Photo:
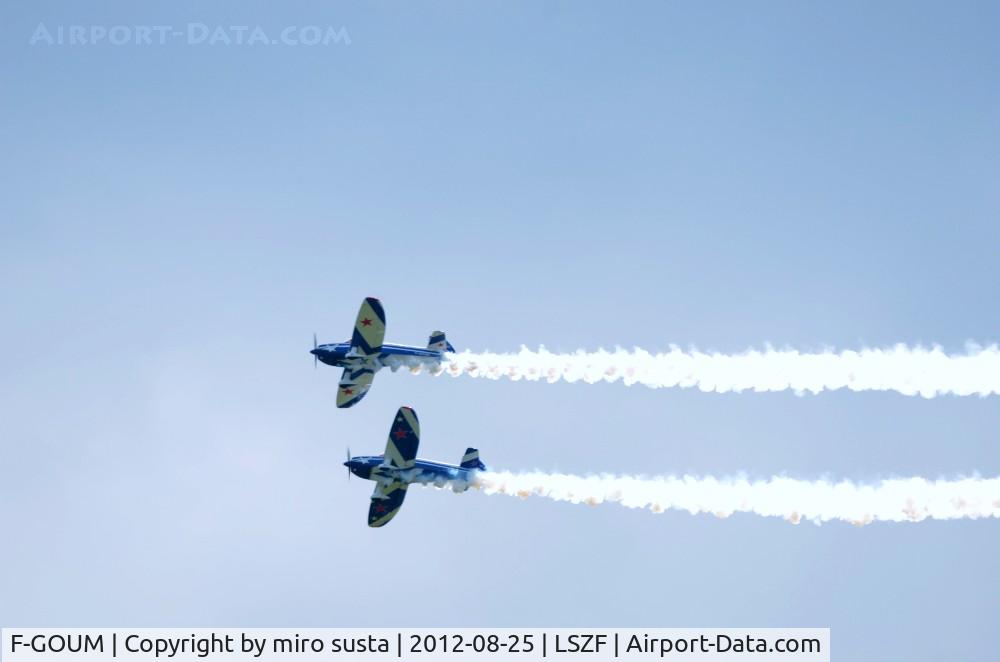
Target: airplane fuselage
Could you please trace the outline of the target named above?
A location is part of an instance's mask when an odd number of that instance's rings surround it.
[[[459,491],[464,491],[472,481],[477,470],[426,460],[415,459],[413,468],[402,469],[385,464],[383,455],[376,456],[357,456],[344,463],[354,475],[367,480],[396,481],[405,483],[436,484],[442,486],[449,483]]]
[[[378,362],[378,368],[384,366],[391,357],[413,357],[433,362],[441,361],[443,357],[443,352],[419,347],[389,344],[383,344],[380,351],[374,355],[360,355],[352,352],[350,342],[343,342],[318,345],[312,352],[320,362],[335,367],[354,368],[369,364],[373,359]]]

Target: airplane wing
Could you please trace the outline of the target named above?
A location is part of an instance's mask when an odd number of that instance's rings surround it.
[[[346,367],[342,374],[338,387],[336,406],[340,408],[349,408],[356,404],[366,395],[372,384],[374,372],[366,367],[354,370]]]
[[[369,296],[362,303],[358,313],[351,340],[351,350],[360,355],[377,355],[381,350],[385,333],[385,315],[382,305],[378,299]]]
[[[416,413],[411,407],[404,407],[399,408],[390,430],[383,461],[390,466],[401,469],[409,469],[414,466],[419,442],[419,424]],[[400,508],[404,500],[408,484],[402,481],[395,480],[388,482],[378,481],[371,499],[367,523],[372,527],[381,527],[393,518]]]
[[[399,408],[390,431],[384,456],[384,462],[394,467],[402,469],[408,469],[414,467],[419,441],[419,424],[416,413],[412,408],[403,406]]]
[[[406,494],[407,484],[399,481],[394,481],[387,483],[377,481],[371,500],[368,515],[368,526],[377,528],[383,526],[393,518],[401,507]]]

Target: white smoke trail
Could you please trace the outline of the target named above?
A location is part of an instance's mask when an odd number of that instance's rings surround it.
[[[447,355],[444,362],[425,362],[411,358],[393,358],[388,363],[393,370],[404,366],[416,373],[426,369],[435,374],[463,375],[494,379],[598,382],[621,382],[627,385],[640,384],[653,388],[696,388],[708,392],[776,391],[791,390],[801,394],[846,388],[855,391],[891,391],[930,398],[943,394],[984,396],[1000,394],[1000,350],[995,344],[988,347],[969,345],[964,354],[947,354],[939,347],[926,348],[897,345],[890,348],[802,353],[796,350],[750,350],[737,354],[706,353],[672,346],[668,352],[653,354],[641,349],[587,352],[564,354],[552,353],[542,348],[535,352],[524,347],[517,353],[464,352]]]
[[[683,510],[692,514],[705,513],[724,518],[740,511],[767,517],[780,517],[797,524],[803,519],[818,523],[839,520],[861,525],[877,521],[906,522],[971,518],[1000,517],[1000,478],[983,479],[978,477],[931,481],[918,477],[883,480],[869,485],[850,482],[807,481],[781,477],[753,482],[744,478],[674,477],[582,476],[536,472],[478,472],[470,485],[489,494],[502,494],[524,498],[538,496],[560,501],[593,505],[614,502],[626,507],[647,509],[658,513],[670,509]]]

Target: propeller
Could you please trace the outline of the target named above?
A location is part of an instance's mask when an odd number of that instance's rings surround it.
[[[347,462],[350,462],[351,458],[351,454],[349,448],[350,447],[347,447],[346,452],[346,456]],[[351,471],[350,466],[347,466],[348,474],[348,478],[350,481]]]
[[[314,347],[313,346],[314,351],[313,355],[314,357],[314,371],[318,366],[318,355],[314,352],[318,347],[317,338],[315,331],[313,335]]]

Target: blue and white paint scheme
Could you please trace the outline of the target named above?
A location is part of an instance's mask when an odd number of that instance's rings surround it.
[[[475,472],[487,469],[480,459],[478,449],[467,448],[459,465],[452,465],[426,460],[415,459],[419,443],[419,423],[415,411],[409,407],[400,407],[390,430],[385,453],[377,456],[349,456],[345,463],[350,473],[376,482],[369,509],[368,522],[369,527],[381,527],[390,521],[402,506],[408,486],[414,483],[435,485],[441,487],[450,486],[457,492],[466,491],[474,479]]]
[[[383,343],[386,318],[381,302],[375,298],[369,297],[362,302],[350,341],[320,345],[314,340],[314,347],[311,351],[317,361],[331,366],[344,368],[338,388],[337,408],[348,408],[358,403],[370,389],[374,376],[381,368],[401,359],[423,361],[429,364],[440,364],[446,352],[455,352],[454,348],[447,340],[444,332],[433,331],[426,348]]]

